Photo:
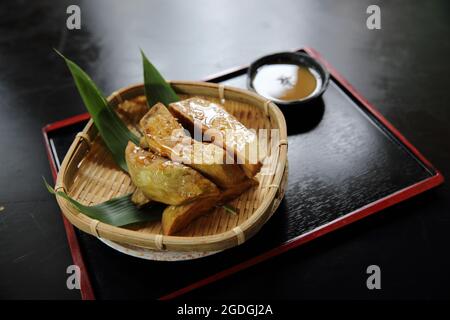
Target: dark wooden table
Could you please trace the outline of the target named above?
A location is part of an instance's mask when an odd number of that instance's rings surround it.
[[[72,263],[56,201],[44,189],[41,176],[51,178],[40,129],[45,124],[84,112],[83,106],[65,66],[51,49],[56,48],[82,65],[106,93],[128,84],[141,81],[140,47],[169,79],[198,79],[226,68],[247,63],[262,55],[308,45],[317,49],[423,153],[446,177],[450,176],[450,109],[447,104],[450,99],[450,3],[446,1],[416,1],[376,2],[381,8],[382,30],[366,29],[366,8],[373,1],[127,1],[30,1],[1,1],[0,7],[0,205],[5,208],[0,212],[0,298],[79,299],[79,293],[66,288],[66,267]],[[231,277],[187,294],[186,298],[223,298],[358,299],[449,298],[450,266],[448,247],[450,240],[450,197],[448,183],[438,188]],[[380,265],[382,273],[382,290],[369,291],[366,287],[366,267],[372,264]],[[82,30],[69,31],[66,27],[66,6],[76,3],[81,7]]]

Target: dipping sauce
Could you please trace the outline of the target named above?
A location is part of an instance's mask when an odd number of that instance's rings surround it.
[[[321,87],[321,78],[317,72],[314,69],[303,66],[292,64],[270,64],[259,67],[253,80],[253,86],[256,92],[267,98],[275,101],[290,102],[302,100],[315,94]]]

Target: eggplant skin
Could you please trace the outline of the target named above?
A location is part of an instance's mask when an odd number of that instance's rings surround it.
[[[140,189],[145,196],[155,201],[170,205],[183,205],[198,199],[214,197],[218,196],[220,192],[216,185],[196,171],[182,164],[173,162],[151,152],[145,150],[129,142],[125,151],[126,160],[130,176],[133,183],[136,187]]]

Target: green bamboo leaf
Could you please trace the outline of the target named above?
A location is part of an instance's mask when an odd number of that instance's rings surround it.
[[[131,194],[111,199],[105,202],[91,206],[84,205],[72,198],[64,192],[60,191],[56,191],[44,180],[45,185],[50,193],[62,197],[68,201],[79,211],[89,217],[114,226],[124,226],[139,222],[160,221],[164,206],[155,202],[154,201],[150,207],[139,209],[131,202]]]
[[[81,97],[99,132],[104,142],[112,154],[115,161],[123,170],[127,171],[127,167],[125,159],[125,154],[124,150],[129,140],[139,145],[139,138],[134,135],[125,125],[110,106],[100,91],[89,76],[77,65],[72,61],[68,59],[56,50],[55,50],[65,61],[73,77]]]
[[[173,102],[179,101],[179,98],[175,92],[170,85],[162,76],[159,72],[150,62],[147,58],[142,50],[141,51],[142,58],[143,62],[144,80],[144,85],[148,106],[151,107],[157,103],[160,102],[167,105]]]
[[[224,204],[223,206],[222,204],[222,208],[226,211],[232,214],[233,215],[237,215],[238,211],[238,209],[233,206],[228,204]]]

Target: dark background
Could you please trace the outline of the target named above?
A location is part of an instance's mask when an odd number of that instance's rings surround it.
[[[450,111],[449,107],[450,5],[449,1],[256,1],[116,1],[1,1],[0,7],[0,205],[5,208],[0,213],[0,298],[39,298],[78,299],[80,293],[66,289],[66,267],[72,263],[56,201],[44,190],[41,175],[52,181],[40,130],[45,124],[85,112],[66,67],[51,49],[56,48],[80,64],[95,80],[105,93],[142,80],[139,51],[141,47],[168,79],[198,79],[227,68],[247,63],[262,55],[308,45],[314,47],[398,128],[446,177],[450,176]],[[448,253],[450,218],[449,185],[445,185],[250,269],[188,294],[185,298],[374,299],[449,299],[450,259]],[[371,264],[380,265],[382,272],[382,291],[369,291],[366,287],[366,267]],[[82,30],[69,31],[66,27],[66,6],[76,3],[81,6]],[[368,30],[365,25],[368,4],[377,4],[381,7],[382,30]]]

